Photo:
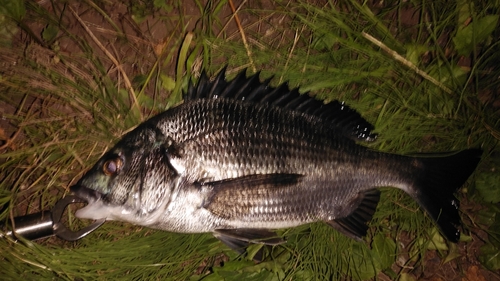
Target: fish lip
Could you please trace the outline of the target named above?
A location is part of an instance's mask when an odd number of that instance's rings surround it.
[[[71,192],[76,196],[83,200],[85,200],[88,204],[101,200],[104,196],[104,194],[95,190],[82,185],[75,185],[70,187]]]

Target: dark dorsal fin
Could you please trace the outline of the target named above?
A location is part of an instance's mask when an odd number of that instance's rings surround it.
[[[312,97],[308,93],[300,94],[297,88],[290,90],[288,84],[284,83],[276,87],[269,86],[272,77],[261,82],[259,77],[260,71],[248,77],[246,75],[246,70],[241,71],[235,78],[229,81],[225,79],[226,67],[217,74],[217,76],[211,81],[205,72],[203,71],[195,87],[190,81],[187,93],[183,96],[185,101],[200,99],[211,99],[222,98],[238,100],[247,102],[263,104],[301,113],[319,118],[346,137],[355,140],[372,141],[376,139],[377,135],[371,132],[375,128],[371,124],[361,117],[359,113],[347,106],[343,102],[333,101],[327,104]]]

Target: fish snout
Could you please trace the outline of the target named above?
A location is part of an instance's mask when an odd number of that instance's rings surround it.
[[[100,192],[82,185],[75,185],[70,187],[71,192],[76,196],[90,204],[91,203],[95,202],[102,199],[104,195]]]

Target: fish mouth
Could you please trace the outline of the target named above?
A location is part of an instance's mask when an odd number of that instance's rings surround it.
[[[104,194],[93,189],[81,185],[70,186],[70,191],[74,193],[75,195],[81,199],[86,201],[89,204],[91,204],[102,199],[104,196]]]
[[[76,196],[88,203],[86,206],[80,209],[75,212],[75,216],[81,219],[90,219],[94,220],[105,219],[109,219],[109,213],[103,199],[105,195],[102,193],[82,185],[76,185],[71,187],[70,188],[71,192]]]

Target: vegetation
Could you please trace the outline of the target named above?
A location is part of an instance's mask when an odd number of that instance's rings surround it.
[[[120,136],[151,116],[179,103],[190,80],[195,80],[203,69],[213,75],[228,64],[229,77],[247,67],[250,74],[260,70],[262,79],[273,76],[273,85],[286,82],[323,100],[343,100],[375,125],[380,139],[371,145],[374,149],[402,154],[446,152],[480,146],[485,152],[479,171],[460,192],[464,231],[458,246],[445,240],[415,202],[402,192],[384,187],[382,198],[364,243],[354,242],[321,222],[281,231],[289,243],[274,248],[264,262],[256,264],[250,258],[259,246],[251,246],[248,256],[239,256],[208,234],[187,235],[157,231],[110,221],[80,241],[68,242],[56,238],[34,241],[0,239],[0,274],[4,279],[131,280],[153,279],[172,280],[336,280],[349,279],[414,280],[428,276],[432,255],[438,256],[439,269],[451,263],[455,273],[444,278],[460,280],[469,273],[473,261],[464,248],[479,247],[477,258],[494,278],[500,268],[500,173],[500,96],[499,92],[500,30],[499,26],[500,2],[487,0],[425,1],[244,1],[238,6],[231,0],[201,2],[144,0],[138,1],[30,1],[0,0],[0,110],[0,220],[7,223],[9,218],[50,209]],[[71,206],[65,216],[68,226],[77,229],[88,223],[72,217],[77,206]],[[431,274],[442,274],[437,268]]]

